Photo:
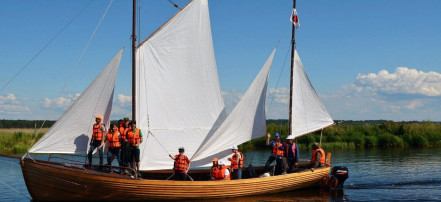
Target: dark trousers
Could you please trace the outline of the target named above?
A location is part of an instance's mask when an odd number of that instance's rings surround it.
[[[121,158],[121,165],[119,166],[128,167],[129,167],[129,163],[131,158],[130,159],[131,153],[130,148],[127,142],[123,141],[121,143],[121,150],[120,154]]]
[[[276,173],[280,173],[283,172],[285,166],[283,164],[283,158],[279,156],[275,156],[271,155],[268,159],[265,165],[265,173],[270,171],[269,170],[269,169],[272,162],[276,161]]]
[[[174,176],[174,180],[177,181],[185,181],[187,178],[187,174],[185,173],[175,172]]]
[[[242,179],[242,168],[237,168],[239,169],[233,169],[233,171],[231,176],[232,178],[230,179]]]
[[[287,170],[286,172],[290,173],[294,172],[295,164],[295,160],[293,159],[289,159],[288,157],[287,162],[288,166],[287,164]]]
[[[108,165],[111,165],[112,163],[112,157],[115,156],[116,156],[116,157],[118,161],[118,165],[121,166],[121,165],[120,148],[118,147],[119,148],[108,149],[107,157],[107,161]]]
[[[94,150],[100,146],[101,142],[102,141],[93,141],[92,144],[89,149],[88,153],[88,157],[89,163],[92,163],[92,154]],[[99,148],[101,149],[98,149],[100,161],[100,165],[104,164],[103,163],[103,147]]]

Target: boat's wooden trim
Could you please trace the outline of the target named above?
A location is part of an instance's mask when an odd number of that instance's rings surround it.
[[[21,161],[23,175],[30,194],[34,200],[144,200],[204,199],[233,197],[271,193],[286,191],[308,187],[315,186],[319,183],[322,178],[328,175],[330,168],[326,167],[315,170],[314,172],[308,171],[270,177],[223,181],[175,181],[136,179],[127,178],[117,175],[89,173],[85,170],[65,168],[60,164],[38,161],[35,162],[29,159],[25,159]]]

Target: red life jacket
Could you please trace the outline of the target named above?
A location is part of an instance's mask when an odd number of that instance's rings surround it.
[[[127,134],[127,138],[130,145],[135,146],[135,145],[140,143],[140,129],[137,128],[134,134],[132,130],[128,130]]]
[[[239,151],[237,151],[232,157],[231,165],[232,169],[236,169],[241,168],[243,167],[243,163],[244,157],[243,153]],[[239,160],[239,163],[237,163],[237,153],[240,153],[241,157]]]
[[[101,123],[99,124],[95,124],[93,125],[93,129],[92,140],[94,140],[101,141],[103,138],[103,133],[101,129],[100,131],[100,127],[104,125],[105,124]]]
[[[314,164],[316,160],[316,156],[317,152],[320,152],[321,153],[320,164],[324,164],[325,162],[325,153],[323,149],[319,148],[318,148],[313,152],[312,157],[310,163],[313,164]]]
[[[283,156],[284,156],[284,150],[278,148],[283,146],[283,143],[278,141],[275,141],[274,146],[272,151],[272,155]]]
[[[216,180],[224,180],[225,176],[225,172],[228,168],[229,172],[230,170],[229,166],[215,166],[217,167],[212,167],[211,174],[212,177]],[[230,180],[230,177],[231,173],[230,173],[225,180]]]
[[[289,153],[289,150],[291,150],[293,154],[293,158],[295,159],[296,152],[295,151],[296,143],[293,143],[290,148],[288,143],[287,145],[286,143],[285,148],[285,154],[284,152],[285,157],[288,157]]]
[[[107,139],[109,147],[109,148],[114,149],[112,148],[117,148],[121,147],[120,140],[119,141],[118,131],[115,131],[112,135],[109,131],[107,134]]]
[[[187,169],[188,164],[187,163],[188,158],[184,155],[176,155],[175,157],[174,166],[174,170],[177,171],[181,172],[182,173],[186,171]]]

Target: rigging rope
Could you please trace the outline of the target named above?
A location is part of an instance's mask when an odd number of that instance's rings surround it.
[[[64,91],[68,81],[69,81],[72,76],[73,73],[77,68],[85,53],[94,37],[101,24],[104,19],[114,0],[110,0],[110,1],[107,7],[100,20],[91,36],[88,41],[81,54],[77,60],[75,64],[67,78],[62,88],[58,94],[61,95]],[[33,145],[36,139],[37,135],[37,133],[36,133],[31,143],[31,145]],[[22,158],[23,158],[27,155],[29,155],[30,158],[29,151],[29,150],[33,147],[29,148],[25,154]],[[39,129],[40,132],[46,121],[45,119]],[[47,111],[45,116],[46,118],[49,112],[50,111]],[[87,4],[87,5],[81,12],[91,3]],[[80,14],[79,12],[76,17]]]
[[[77,19],[84,10],[90,5],[92,1],[88,1],[90,2],[84,6],[72,19],[60,30],[58,32],[55,36],[38,51],[23,67],[21,67],[19,71],[8,81],[6,83],[1,89],[0,87],[0,92],[4,90],[18,75],[22,72],[46,49],[61,33],[65,31],[68,26],[73,23],[75,19]]]
[[[83,49],[80,55],[70,73],[68,77],[65,81],[63,87],[61,91],[63,92],[68,82],[71,78],[73,74],[73,72],[78,68],[80,61],[81,63],[82,58],[84,55],[94,37],[101,24],[105,17],[112,4],[114,0],[110,0],[110,1],[106,9],[101,18],[94,31],[90,37],[86,45]]]
[[[168,0],[173,6],[181,10],[183,9],[181,8],[175,3],[171,0]]]

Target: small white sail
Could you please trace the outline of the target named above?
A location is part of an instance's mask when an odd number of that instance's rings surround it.
[[[223,114],[224,105],[220,89],[212,39],[208,5],[207,0],[194,0],[179,12],[143,42],[137,50],[136,111],[137,126],[142,129],[144,141],[140,146],[141,154],[141,170],[172,169],[173,161],[168,157],[168,153],[176,154],[181,146],[185,147],[186,155],[191,157],[217,120],[223,120]],[[148,135],[149,130],[153,135]]]
[[[259,73],[250,86],[247,91],[236,106],[231,113],[216,131],[209,135],[192,158],[192,166],[199,166],[208,165],[214,157],[225,160],[227,156],[231,156],[231,147],[234,145],[238,145],[250,140],[264,136],[266,132],[265,102],[267,87],[267,82],[272,62],[276,49],[274,49]]]
[[[31,153],[49,153],[72,154],[86,154],[92,134],[92,127],[95,122],[95,116],[99,114],[103,115],[103,121],[108,127],[110,120],[110,115],[112,106],[114,87],[123,49],[122,48],[88,87],[50,129],[29,151]]]
[[[309,80],[298,54],[296,49],[295,51],[293,78],[292,114],[291,113],[292,119],[291,125],[292,127],[292,132],[290,135],[297,137],[316,131],[334,124],[333,120],[320,100],[317,94]]]

